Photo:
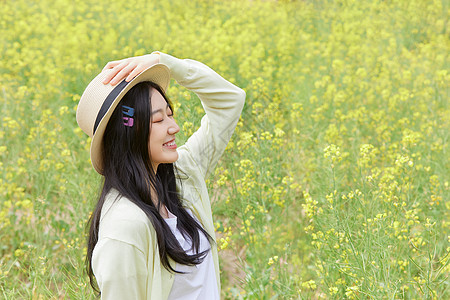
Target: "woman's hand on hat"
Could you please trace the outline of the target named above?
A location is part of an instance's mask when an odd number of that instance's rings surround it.
[[[107,69],[111,69],[110,73],[109,73],[101,83],[106,84],[110,83],[113,86],[120,82],[124,79],[128,82],[132,80],[136,76],[146,69],[150,67],[155,64],[159,63],[159,54],[155,53],[145,55],[141,56],[133,57],[115,61],[111,61],[106,64],[102,71]]]

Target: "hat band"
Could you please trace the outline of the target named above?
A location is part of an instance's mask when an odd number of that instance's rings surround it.
[[[98,126],[100,122],[111,106],[116,98],[120,93],[127,85],[129,83],[124,80],[118,84],[109,94],[103,103],[97,115],[94,125],[93,131],[93,135],[94,135]]]

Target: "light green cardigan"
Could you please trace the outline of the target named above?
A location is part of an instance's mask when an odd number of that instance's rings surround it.
[[[157,51],[160,55],[160,62],[168,66],[172,77],[181,85],[196,93],[200,99],[206,113],[202,118],[200,128],[190,137],[186,143],[178,148],[179,158],[175,164],[179,171],[176,176],[182,183],[177,182],[177,189],[185,207],[190,208],[207,232],[215,239],[215,235],[210,201],[205,181],[216,165],[234,131],[245,102],[245,92],[226,80],[202,63],[188,59],[180,59]],[[174,281],[174,275],[168,272],[161,264],[155,230],[147,216],[137,206],[127,199],[119,196],[117,190],[112,190],[107,196],[102,209],[98,241],[93,252],[92,265],[94,273],[102,294],[102,299],[146,299],[163,300],[167,299]],[[212,251],[218,287],[220,292],[220,278],[217,247],[212,244]],[[172,267],[175,267],[175,262],[170,260]]]

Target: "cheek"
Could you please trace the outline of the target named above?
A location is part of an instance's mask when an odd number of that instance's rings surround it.
[[[164,134],[162,134],[162,130],[157,126],[153,126],[150,131],[149,143],[152,148],[161,146],[161,141],[164,140]]]

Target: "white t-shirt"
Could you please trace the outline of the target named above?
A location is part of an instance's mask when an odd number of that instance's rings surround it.
[[[173,286],[169,295],[168,300],[177,300],[212,299],[210,300],[220,299],[211,251],[209,251],[207,255],[200,264],[193,266],[182,265],[177,263],[175,269],[176,271],[188,272],[185,274],[180,274],[176,273]],[[177,239],[183,249],[189,254],[194,254],[191,248],[192,242],[189,237],[185,238],[177,228],[177,217],[168,210],[169,218],[164,219]],[[201,252],[211,248],[208,240],[203,233],[199,232],[200,240],[200,244],[199,251]],[[190,209],[185,210],[198,222],[198,219],[195,217]]]

